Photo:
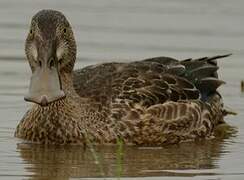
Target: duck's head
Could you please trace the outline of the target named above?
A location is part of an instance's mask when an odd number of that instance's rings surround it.
[[[25,44],[25,49],[26,55],[30,65],[32,72],[28,94],[25,96],[25,100],[36,103],[42,106],[45,106],[57,100],[61,99],[65,97],[65,93],[62,88],[62,80],[61,76],[65,73],[67,74],[72,73],[76,57],[76,45],[72,29],[69,23],[64,15],[60,12],[52,10],[40,10],[37,14],[33,16],[30,28]]]

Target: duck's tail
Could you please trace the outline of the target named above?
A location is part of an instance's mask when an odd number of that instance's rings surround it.
[[[217,64],[217,59],[219,59],[227,57],[231,55],[232,54],[224,54],[226,55],[221,55],[210,57],[204,57],[197,59],[186,59],[181,61],[180,63],[185,66],[185,72],[184,76],[189,80],[194,83],[196,87],[200,90],[202,96],[202,100],[205,101],[209,98],[208,97],[216,93],[216,89],[220,86],[225,83],[225,82],[219,79],[218,78],[217,70],[219,69],[218,65]]]
[[[232,115],[236,115],[236,112],[225,107],[222,98],[220,94],[218,93],[217,88],[223,84],[225,84],[225,82],[219,79],[218,76],[217,71],[219,68],[217,62],[218,59],[224,58],[229,56],[232,54],[224,54],[226,55],[221,55],[210,57],[205,57],[197,59],[187,59],[180,62],[181,64],[185,66],[185,72],[184,76],[189,80],[194,83],[197,88],[201,93],[201,100],[205,102],[210,105],[209,110],[213,117],[214,123],[216,126],[220,124],[224,124],[225,122],[223,118],[225,116],[230,114]]]

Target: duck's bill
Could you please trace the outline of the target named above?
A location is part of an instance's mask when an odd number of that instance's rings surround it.
[[[51,103],[55,101],[59,100],[65,97],[65,94],[61,87],[59,76],[57,69],[57,68],[54,67],[51,69],[47,67],[40,67],[34,71],[31,77],[30,83],[29,90],[28,94],[23,98],[27,101],[36,103],[42,106],[46,106]]]

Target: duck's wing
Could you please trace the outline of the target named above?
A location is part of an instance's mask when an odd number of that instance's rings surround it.
[[[109,63],[92,66],[74,72],[74,86],[78,94],[83,97],[87,97],[102,106],[102,111],[97,110],[98,113],[105,114],[103,121],[106,121],[104,131],[105,135],[108,129],[112,130],[115,137],[120,136],[128,143],[151,145],[166,143],[175,143],[181,141],[203,137],[210,137],[216,125],[223,122],[223,116],[224,116],[222,99],[216,89],[224,82],[218,79],[217,72],[218,67],[215,60],[226,56],[219,56],[196,59],[189,59],[181,61],[165,57],[159,57],[128,63]]]
[[[156,62],[138,61],[139,62],[127,63],[110,63],[87,67],[81,70],[75,72],[74,86],[80,96],[91,98],[98,102],[102,102],[105,104],[109,104],[112,102],[123,102],[138,103],[142,106],[148,107],[155,104],[162,103],[169,100],[176,101],[180,99],[198,99],[200,96],[200,92],[191,82],[184,78],[180,77],[181,71],[184,71],[185,67],[180,64],[167,66]]]
[[[96,101],[104,103],[104,105],[113,102],[122,102],[127,101],[131,103],[136,103],[146,107],[157,104],[163,103],[167,101],[172,101],[198,99],[206,101],[209,95],[215,92],[218,87],[225,82],[218,79],[217,74],[218,67],[215,60],[221,58],[228,56],[227,54],[223,56],[206,57],[198,59],[189,59],[181,61],[172,58],[164,57],[159,57],[128,63],[108,63],[86,67],[80,70],[75,71],[74,76],[74,86],[78,94],[83,97],[90,97]]]

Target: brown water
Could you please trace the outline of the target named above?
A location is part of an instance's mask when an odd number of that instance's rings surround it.
[[[152,1],[144,0],[95,0],[91,1],[61,0],[52,1],[44,0],[33,1],[29,0],[0,0],[0,133],[0,179],[6,180],[11,179],[64,179],[95,178],[102,177],[107,179],[111,177],[116,178],[120,173],[125,177],[130,178],[134,177],[146,179],[244,179],[244,95],[240,91],[240,82],[244,77],[243,67],[244,47],[244,0],[156,0]],[[223,95],[225,104],[238,112],[237,116],[230,116],[225,119],[228,123],[238,128],[238,132],[232,137],[220,140],[184,144],[162,148],[151,148],[123,147],[123,157],[120,164],[117,159],[118,155],[117,147],[95,147],[96,156],[89,150],[78,146],[46,147],[26,143],[13,137],[15,127],[29,106],[22,98],[27,91],[30,71],[24,56],[24,40],[27,32],[30,19],[41,8],[50,8],[61,10],[68,18],[73,26],[78,44],[78,61],[76,68],[91,64],[112,60],[125,61],[161,55],[175,57],[180,59],[210,55],[233,53],[232,57],[220,61],[220,77],[228,83],[219,90]]]

